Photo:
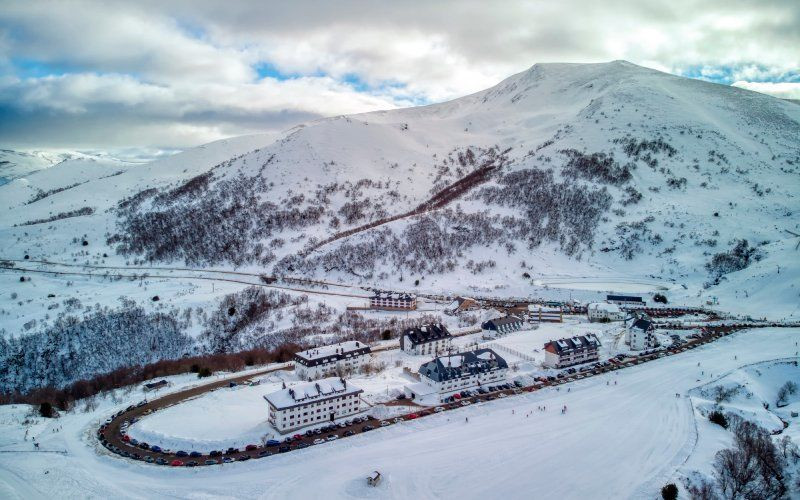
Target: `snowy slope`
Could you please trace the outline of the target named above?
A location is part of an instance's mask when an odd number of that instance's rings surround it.
[[[106,246],[104,234],[127,234],[133,222],[106,210],[124,197],[154,187],[176,186],[222,162],[199,192],[179,194],[155,206],[145,197],[135,214],[168,214],[175,206],[194,206],[199,196],[218,191],[225,198],[222,182],[240,179],[253,189],[248,200],[272,203],[261,212],[246,213],[244,219],[275,213],[290,204],[305,218],[266,232],[261,228],[240,231],[241,247],[215,253],[191,247],[179,252],[161,252],[157,260],[274,270],[302,269],[301,273],[345,280],[400,285],[400,277],[429,275],[441,289],[451,288],[453,277],[475,274],[474,281],[497,280],[522,290],[531,283],[520,277],[523,266],[530,275],[654,276],[690,285],[694,294],[709,278],[704,266],[712,254],[730,249],[735,239],[746,239],[754,245],[787,239],[783,229],[797,228],[792,215],[797,209],[800,109],[792,103],[736,88],[681,78],[619,61],[605,64],[542,64],[507,79],[491,89],[444,104],[320,120],[291,130],[272,144],[265,138],[247,138],[247,147],[210,145],[110,179],[100,179],[21,209],[18,196],[5,196],[11,210],[3,214],[3,242],[20,235],[7,227],[54,210],[75,209],[92,193],[99,212],[86,223],[95,252],[114,255],[118,240]],[[506,234],[464,245],[423,270],[402,262],[354,255],[350,244],[375,242],[375,229],[316,249],[298,267],[281,260],[336,232],[412,209],[431,196],[432,190],[467,174],[476,167],[449,163],[448,154],[472,150],[481,161],[480,151],[493,147],[508,151],[508,159],[484,187],[501,185],[505,174],[553,169],[554,181],[610,193],[612,201],[587,223],[595,234],[579,234],[572,249],[565,248],[567,217],[551,237],[530,244],[530,235],[513,235],[514,221],[526,216],[525,206],[488,202],[478,187],[449,206],[471,215],[488,209],[487,223]],[[571,171],[563,175],[570,158],[563,150],[612,155],[617,168],[630,167],[630,181],[608,182]],[[3,248],[3,255],[18,257],[25,252],[53,259],[65,249],[78,228],[67,225],[46,233],[29,230],[36,244]],[[402,239],[418,219],[404,219],[381,226]],[[436,221],[445,236],[464,221],[445,214]],[[476,273],[464,266],[470,258],[476,263],[494,259],[496,267]],[[197,229],[190,226],[173,234],[179,245],[194,246],[186,235]],[[145,246],[129,252],[128,257],[154,258]],[[342,211],[347,203],[361,207],[349,221]],[[332,255],[345,255],[349,262],[331,267]],[[783,305],[786,312],[798,304],[796,294]],[[493,216],[515,217],[508,228]],[[641,200],[627,203],[630,188]],[[218,236],[227,228],[214,228],[207,235]],[[269,247],[269,251],[252,251],[258,243]],[[325,195],[314,194],[323,186],[330,188]],[[536,230],[545,231],[546,214]],[[633,156],[623,150],[640,146]],[[511,252],[495,247],[513,245]],[[481,232],[476,224],[467,231]],[[356,185],[362,179],[374,184]],[[569,205],[570,199],[553,202]]]
[[[109,398],[98,400],[97,409],[73,412],[56,421],[36,419],[22,426],[28,408],[19,405],[0,408],[0,442],[5,450],[32,450],[31,442],[22,440],[27,427],[45,450],[66,450],[68,454],[0,453],[0,491],[6,498],[93,497],[109,498],[220,497],[308,498],[323,495],[332,498],[495,498],[655,498],[663,484],[678,481],[696,465],[694,457],[700,457],[704,465],[727,441],[707,438],[703,424],[698,435],[688,392],[744,365],[782,357],[792,350],[799,331],[786,329],[744,331],[689,352],[598,377],[581,380],[561,387],[489,402],[385,428],[303,450],[242,463],[196,469],[159,467],[111,456],[96,443],[91,432],[109,414],[141,398],[141,394],[118,395],[116,404]],[[377,491],[367,486],[364,477],[377,468],[385,477]],[[187,376],[174,379],[175,388],[193,383]],[[52,433],[53,425],[63,426],[63,431]],[[566,404],[566,415],[558,410]],[[708,376],[710,366],[716,375]]]
[[[144,165],[107,172],[94,164],[67,162],[0,187],[0,258],[42,260],[82,265],[213,268],[316,278],[347,284],[446,294],[551,297],[591,296],[595,301],[603,291],[663,291],[674,304],[701,305],[711,302],[724,311],[756,317],[797,318],[800,313],[800,264],[790,231],[800,232],[796,218],[800,188],[800,105],[746,90],[678,77],[617,60],[606,64],[538,64],[484,91],[442,104],[324,119],[298,126],[277,136],[252,136],[221,141]],[[231,288],[206,286],[197,297],[198,282],[161,279],[132,294],[133,282],[80,279],[82,304],[113,305],[122,294],[151,310],[153,294],[166,306],[214,309]],[[17,284],[18,273],[3,274],[0,326],[7,338],[28,334],[19,327],[37,319],[37,329],[54,321],[47,292],[68,297],[67,278],[36,276],[31,286]],[[715,255],[729,252],[740,240],[748,240],[747,267],[711,272],[706,267]],[[475,182],[452,196],[434,196],[465,178]],[[342,236],[369,223],[375,227]]]

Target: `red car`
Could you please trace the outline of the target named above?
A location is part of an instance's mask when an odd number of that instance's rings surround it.
[[[254,444],[250,444],[245,447],[246,452],[247,451],[252,451],[257,450],[258,446]]]
[[[126,434],[127,435],[123,435],[122,440],[126,442],[129,442],[131,438],[130,437],[130,436]]]
[[[175,467],[179,467],[184,465],[184,462],[180,460],[173,460],[170,464],[170,465]]]
[[[295,441],[299,441],[302,440],[303,436],[299,434],[295,434],[293,437],[293,438]]]
[[[406,419],[408,420],[412,420],[418,418],[419,416],[418,414],[414,413],[407,415]]]

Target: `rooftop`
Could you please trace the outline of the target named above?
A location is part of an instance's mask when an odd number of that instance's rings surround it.
[[[418,344],[446,338],[452,337],[450,333],[443,324],[429,324],[414,328],[409,328],[403,334],[408,336],[412,344]]]
[[[288,408],[302,404],[307,404],[319,400],[325,399],[334,395],[338,396],[349,394],[359,393],[363,390],[351,384],[345,380],[337,377],[331,377],[311,382],[298,384],[263,396],[266,400],[278,409]]]
[[[313,348],[294,354],[297,356],[307,360],[311,360],[329,357],[341,357],[353,352],[365,349],[369,352],[369,346],[363,342],[355,341],[348,341],[335,344]]]
[[[566,354],[575,351],[586,349],[597,349],[601,344],[595,334],[587,334],[568,338],[564,338],[549,342],[544,345],[545,349],[558,354]]]
[[[478,349],[478,350],[438,357],[422,365],[419,370],[419,374],[436,381],[441,381],[493,370],[508,368],[507,362],[491,349]]]

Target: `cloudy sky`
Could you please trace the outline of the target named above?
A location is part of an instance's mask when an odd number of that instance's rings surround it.
[[[276,1],[230,2],[182,1],[62,2],[0,0],[0,147],[110,149],[133,148],[166,149],[183,148],[230,136],[282,129],[318,117],[442,101],[483,89],[538,62],[598,62],[619,59],[685,76],[736,85],[782,97],[800,98],[800,1],[677,0],[650,2],[639,0],[577,0],[513,2],[453,1]]]

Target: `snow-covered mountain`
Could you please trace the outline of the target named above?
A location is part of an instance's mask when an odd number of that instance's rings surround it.
[[[722,309],[761,316],[797,316],[800,270],[792,231],[797,232],[800,188],[800,105],[738,88],[673,76],[622,61],[601,64],[538,64],[484,91],[442,104],[324,119],[293,128],[277,137],[254,136],[218,142],[145,165],[112,172],[69,162],[0,187],[0,258],[122,265],[182,265],[310,277],[389,288],[494,295],[529,295],[553,283],[649,281],[663,284],[675,300],[697,304],[717,296]]]

